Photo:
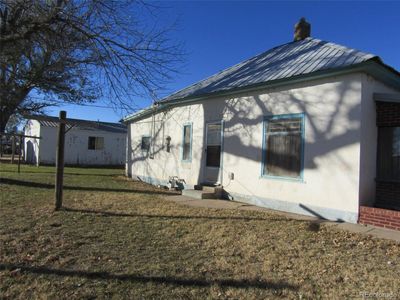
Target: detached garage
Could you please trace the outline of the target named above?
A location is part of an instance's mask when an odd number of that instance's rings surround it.
[[[65,164],[70,165],[122,166],[125,162],[126,134],[127,130],[125,124],[83,120],[75,119],[68,119],[66,124],[65,149]],[[47,116],[26,116],[28,120],[24,129],[26,135],[33,136],[40,136],[42,139],[36,139],[26,138],[24,145],[26,162],[33,164],[55,164],[57,136],[58,118]]]

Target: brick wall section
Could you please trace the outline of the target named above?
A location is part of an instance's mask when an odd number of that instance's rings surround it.
[[[396,230],[400,230],[400,211],[389,210],[380,208],[360,206],[360,210],[359,219],[359,223],[364,224],[372,225]]]
[[[377,103],[376,101],[376,125],[379,127],[393,127],[400,126],[400,103],[388,102],[382,102],[378,101]]]

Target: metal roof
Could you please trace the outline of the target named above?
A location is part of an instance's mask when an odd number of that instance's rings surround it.
[[[119,123],[115,123],[95,121],[90,121],[86,120],[66,118],[66,127],[69,128],[73,127],[74,129],[103,131],[117,133],[126,133],[127,129],[126,125]],[[50,116],[42,115],[26,115],[25,118],[28,119],[37,120],[41,126],[52,127],[57,127],[59,123],[59,118]]]
[[[305,38],[307,39],[292,42],[278,46],[209,77],[170,95],[160,101],[163,102],[218,92],[226,91],[275,80],[290,78],[295,76],[308,74],[320,71],[346,67],[358,64],[373,59],[380,60],[378,56],[342,46],[312,38]]]
[[[378,56],[332,43],[313,38],[306,39],[283,44],[251,58],[176,92],[158,101],[152,106],[129,115],[122,119],[125,123],[146,117],[155,111],[179,104],[198,100],[217,95],[230,94],[257,89],[268,86],[278,86],[293,82],[302,82],[315,78],[320,78],[349,73],[354,71],[365,72],[375,77],[400,91],[400,73],[388,65],[384,64]]]

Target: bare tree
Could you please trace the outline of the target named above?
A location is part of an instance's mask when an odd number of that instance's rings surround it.
[[[93,102],[102,97],[108,99],[110,106],[127,110],[135,106],[133,98],[138,97],[156,98],[163,85],[177,70],[182,57],[181,45],[168,38],[172,27],[165,28],[157,24],[155,12],[158,8],[140,1],[96,0],[0,0],[0,132],[4,131],[7,122],[12,114],[39,111],[47,106],[62,103],[72,103]]]
[[[18,127],[22,125],[23,123],[23,118],[21,115],[17,114],[12,114],[9,119],[6,127],[5,130],[6,133],[15,133],[18,131]]]

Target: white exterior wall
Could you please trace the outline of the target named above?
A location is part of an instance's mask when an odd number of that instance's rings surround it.
[[[40,159],[39,157],[40,155],[39,147],[40,143],[40,139],[29,138],[25,138],[24,141],[24,152],[25,160],[27,163],[34,164],[38,164]],[[40,137],[40,125],[38,121],[34,120],[29,120],[26,125],[24,129],[24,134],[27,135],[31,136]]]
[[[361,115],[361,91],[364,78],[362,74],[351,74],[301,84],[226,97],[211,98],[198,103],[174,108],[166,112],[161,112],[155,116],[155,126],[154,159],[149,158],[140,148],[141,135],[152,135],[152,117],[143,119],[130,124],[127,172],[146,181],[155,183],[167,181],[169,176],[178,176],[191,185],[203,182],[205,160],[204,143],[206,122],[224,120],[223,169],[223,187],[235,199],[275,209],[307,214],[317,214],[328,219],[340,219],[351,222],[357,222],[359,199],[359,194]],[[261,178],[262,161],[263,116],[289,113],[305,113],[305,123],[304,182]],[[183,125],[188,122],[193,123],[192,162],[181,162],[181,149]],[[171,136],[171,152],[169,153],[162,147],[167,136]],[[234,180],[230,181],[227,176],[229,172],[234,172]]]
[[[64,158],[65,164],[74,165],[124,165],[125,161],[126,139],[126,134],[122,133],[112,133],[104,131],[94,130],[82,130],[77,128],[73,128],[67,132],[65,138],[65,151]],[[57,133],[58,127],[52,127],[40,126],[40,135],[42,138],[40,141],[40,163],[49,164],[55,164],[56,156]],[[88,150],[88,140],[89,136],[104,137],[104,148],[100,150]]]
[[[360,174],[360,195],[359,197],[361,205],[372,205],[375,200],[375,181],[376,173],[377,151],[377,141],[378,141],[376,121],[376,109],[375,102],[373,98],[373,93],[383,93],[400,95],[399,91],[389,87],[381,82],[368,75],[364,74],[362,76],[362,104],[361,111],[362,115],[361,138]]]

